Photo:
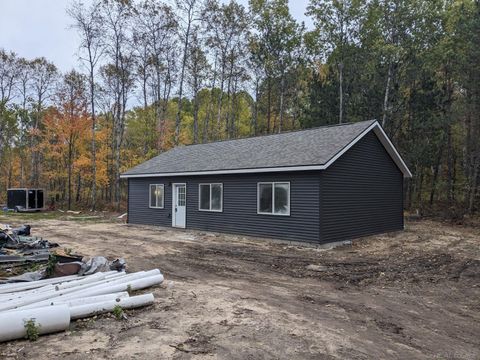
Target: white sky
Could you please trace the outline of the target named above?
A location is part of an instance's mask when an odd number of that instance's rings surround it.
[[[76,54],[78,46],[78,39],[75,31],[69,29],[71,21],[65,10],[71,0],[0,0],[0,48],[15,52],[21,56],[29,59],[43,56],[57,65],[61,71],[67,71],[79,65]],[[289,4],[292,15],[299,21],[304,21],[308,27],[312,22],[304,14],[309,0],[289,0]],[[249,0],[237,0],[245,6]],[[85,0],[86,4],[90,0]]]

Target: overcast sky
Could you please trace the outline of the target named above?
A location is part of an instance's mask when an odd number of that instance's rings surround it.
[[[78,38],[74,31],[69,29],[71,22],[65,10],[71,0],[0,0],[0,48],[15,52],[21,56],[29,59],[42,56],[53,62],[64,72],[78,66],[76,53],[78,46]],[[308,0],[290,0],[289,3],[292,14],[298,21],[305,21],[306,25],[310,25],[311,21],[304,15]],[[238,0],[246,6],[249,0]],[[88,4],[89,0],[83,1]]]

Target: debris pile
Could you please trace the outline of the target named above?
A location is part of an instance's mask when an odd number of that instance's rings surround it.
[[[144,289],[162,283],[164,278],[158,269],[144,271],[128,274],[123,271],[115,271],[99,272],[86,276],[74,275],[21,283],[13,283],[0,285],[0,342],[27,337],[32,331],[38,335],[67,330],[69,327],[70,321],[108,312],[113,312],[140,307],[152,304],[154,300],[153,293],[130,296],[131,291]]]
[[[121,271],[125,269],[125,261],[122,259],[117,259],[113,261],[108,261],[105,257],[99,256],[91,258],[84,257],[76,254],[72,254],[72,250],[59,247],[58,243],[53,243],[42,238],[30,236],[31,227],[28,225],[24,225],[18,228],[0,224],[0,283],[6,283],[30,281],[35,281],[51,277],[55,277],[78,274],[81,275],[89,275],[98,272],[103,272],[113,270]]]
[[[29,271],[36,271],[47,266],[53,252],[59,245],[39,237],[31,236],[31,227],[28,225],[23,225],[17,228],[12,228],[10,225],[0,224],[0,278],[15,275],[24,274]],[[38,280],[46,276],[46,274],[32,274],[31,278],[26,276],[18,281]],[[68,262],[81,260],[81,257],[77,257],[65,259],[59,259],[59,261]]]
[[[140,307],[152,304],[154,300],[153,293],[132,296],[132,291],[144,289],[162,283],[164,278],[158,269],[127,274],[125,270],[126,265],[124,259],[108,260],[102,256],[87,258],[73,254],[71,249],[64,249],[53,243],[30,235],[31,226],[25,225],[18,228],[0,224],[0,342],[23,338],[35,339],[39,335],[67,330],[71,321],[112,311],[116,315],[123,315],[123,310]]]

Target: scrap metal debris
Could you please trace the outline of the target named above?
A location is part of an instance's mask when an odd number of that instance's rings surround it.
[[[43,273],[26,275],[15,280],[12,276],[30,273],[34,273],[46,266],[51,258],[51,253],[52,249],[57,248],[58,244],[51,242],[40,237],[31,236],[31,229],[30,225],[23,225],[17,228],[12,227],[6,224],[0,224],[0,283],[6,281],[1,279],[6,277],[10,277],[10,281],[32,281],[36,279],[46,277]]]

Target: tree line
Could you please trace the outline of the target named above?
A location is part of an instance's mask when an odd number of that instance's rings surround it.
[[[306,13],[314,24],[309,29],[290,14],[287,0],[251,0],[244,6],[235,1],[201,0],[177,0],[173,3],[156,0],[94,0],[87,5],[76,0],[67,9],[72,29],[80,39],[77,68],[63,74],[47,58],[25,59],[5,49],[0,49],[0,189],[19,186],[46,187],[50,201],[67,207],[122,208],[126,197],[125,186],[118,177],[121,172],[174,146],[274,133],[317,126],[377,119],[404,157],[414,176],[405,186],[405,207],[455,216],[478,211],[480,154],[480,0],[310,0]],[[6,197],[2,190],[0,202]]]

